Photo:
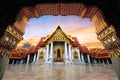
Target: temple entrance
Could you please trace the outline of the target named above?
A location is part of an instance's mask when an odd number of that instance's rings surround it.
[[[60,60],[61,59],[60,50],[59,48],[57,51],[57,60]]]
[[[57,48],[55,51],[55,57],[54,61],[57,62],[62,62],[63,61],[62,50],[61,48]]]

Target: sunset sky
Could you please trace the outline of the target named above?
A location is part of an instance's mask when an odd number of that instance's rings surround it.
[[[77,37],[79,41],[82,45],[89,47],[87,48],[98,47],[102,47],[102,44],[97,39],[97,35],[95,33],[95,28],[94,23],[89,20],[90,19],[84,18],[83,19],[78,16],[56,16],[46,15],[48,16],[43,16],[39,18],[32,18],[27,22],[25,30],[25,33],[23,37],[24,37],[24,40],[19,43],[18,46],[19,47],[23,46],[26,43],[33,44],[31,45],[36,45],[40,39],[42,37],[46,37],[44,36],[48,35],[53,32],[56,28],[58,24],[59,24],[65,33],[74,37]]]

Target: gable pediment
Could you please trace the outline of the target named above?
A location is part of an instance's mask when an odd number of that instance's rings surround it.
[[[54,32],[50,35],[47,37],[46,38],[44,41],[44,42],[55,41],[62,41],[73,42],[72,38],[63,32],[63,31],[59,25]]]

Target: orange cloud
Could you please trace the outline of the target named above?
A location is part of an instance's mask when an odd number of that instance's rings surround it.
[[[80,42],[83,43],[88,42],[86,43],[91,42],[99,42],[99,39],[98,41],[97,36],[95,32],[95,27],[94,26],[92,27],[87,27],[80,29],[78,29],[72,32],[68,32],[70,33],[70,35],[77,37]]]
[[[36,45],[37,44],[39,40],[38,40],[34,38],[30,39],[23,40],[16,46],[18,47],[22,47],[24,45],[22,44],[28,43],[32,45]]]
[[[82,43],[82,45],[87,46],[89,48],[104,48],[103,44],[100,42],[93,42],[89,43]]]

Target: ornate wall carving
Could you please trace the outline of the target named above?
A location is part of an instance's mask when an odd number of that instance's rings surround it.
[[[16,46],[18,43],[19,42],[23,39],[22,37],[13,27],[9,26],[8,26],[5,32],[4,33],[4,34],[0,40],[0,56],[9,56],[12,50],[16,48]]]
[[[101,31],[101,35],[100,33],[97,38],[102,42],[106,49],[108,49],[110,53],[110,57],[115,56],[120,56],[120,49],[119,45],[120,47],[120,42],[118,36],[117,38],[116,33],[114,28],[111,24],[111,26],[107,28],[102,32]]]

